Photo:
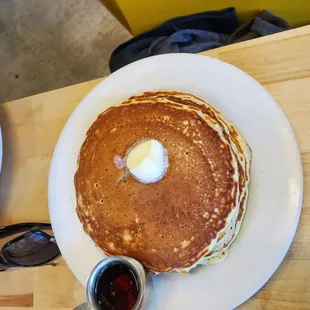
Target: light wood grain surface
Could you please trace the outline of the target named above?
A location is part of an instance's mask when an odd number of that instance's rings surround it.
[[[259,292],[243,305],[239,309],[288,309],[293,310],[310,309],[310,105],[310,25],[279,34],[232,45],[202,53],[223,60],[240,68],[254,77],[269,91],[283,109],[292,125],[298,140],[303,162],[304,176],[304,200],[301,220],[293,243],[284,261],[269,281]],[[102,79],[98,79],[0,105],[1,123],[4,142],[4,154],[0,186],[0,225],[26,221],[49,221],[47,201],[47,188],[48,172],[52,153],[62,128],[69,116],[80,101]],[[39,309],[70,309],[84,301],[84,290],[74,277],[63,260],[59,259],[55,264],[48,266],[10,271],[0,273],[0,309],[11,309],[25,307]]]

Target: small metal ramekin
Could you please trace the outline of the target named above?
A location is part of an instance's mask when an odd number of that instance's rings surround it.
[[[146,310],[151,301],[151,297],[153,292],[153,288],[151,276],[147,275],[143,267],[139,262],[134,259],[124,256],[111,256],[101,261],[95,266],[90,275],[87,282],[86,289],[86,297],[87,301],[92,308],[96,310],[100,310],[96,297],[95,292],[96,284],[103,272],[109,267],[116,264],[122,264],[128,267],[134,274],[136,278],[138,285],[138,297],[136,303],[132,309],[133,310]]]

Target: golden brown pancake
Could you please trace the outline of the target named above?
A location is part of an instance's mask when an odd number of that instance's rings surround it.
[[[218,240],[220,232],[238,216],[240,197],[246,182],[239,182],[239,175],[245,175],[243,167],[236,159],[241,158],[234,153],[229,134],[225,134],[219,125],[218,131],[203,115],[199,115],[197,106],[181,108],[183,103],[163,102],[159,101],[154,105],[153,98],[145,98],[138,104],[126,104],[108,109],[100,115],[88,131],[86,138],[80,152],[78,167],[75,177],[75,184],[77,199],[77,212],[85,230],[99,247],[109,255],[121,254],[136,258],[151,272],[166,272],[177,269],[184,270],[198,262],[214,245],[214,241]],[[126,169],[120,165],[119,158],[124,158],[127,151],[133,144],[144,138],[151,138],[160,141],[167,150],[169,161],[167,172],[161,180],[152,184],[142,184],[132,177],[124,178]],[[214,123],[218,122],[215,116]]]

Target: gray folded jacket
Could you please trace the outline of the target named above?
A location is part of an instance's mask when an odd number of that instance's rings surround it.
[[[152,30],[142,34],[124,43],[114,50],[111,56],[109,64],[111,72],[115,71],[120,68],[130,63],[143,58],[159,54],[174,53],[197,53],[214,48],[259,37],[268,35],[290,29],[289,24],[281,18],[274,15],[268,11],[261,11],[254,19],[247,23],[240,25],[234,8],[227,8],[223,10],[204,12],[172,19]]]

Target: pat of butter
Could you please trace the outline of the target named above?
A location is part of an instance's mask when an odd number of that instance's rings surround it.
[[[160,180],[164,175],[166,171],[168,164],[168,160],[166,151],[162,144],[158,141],[153,139],[148,139],[150,140],[145,140],[139,143],[130,150],[127,155],[126,159],[126,163],[127,167],[132,175],[139,181],[143,183],[152,183]]]

